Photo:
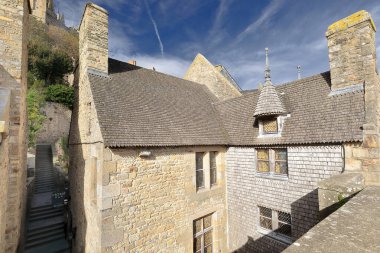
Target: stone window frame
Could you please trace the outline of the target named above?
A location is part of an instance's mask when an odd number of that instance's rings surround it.
[[[211,247],[211,252],[213,251],[214,243],[214,236],[213,217],[213,213],[211,213],[195,220],[193,220],[193,252],[196,253],[203,253],[205,252],[205,248],[210,247]],[[196,238],[199,238],[200,236],[201,242],[201,249],[197,251],[196,250]],[[211,243],[205,245],[205,238],[206,234],[211,234]],[[205,224],[206,219],[209,219],[210,224],[207,228]],[[197,231],[197,223],[198,221],[201,226],[199,231]]]
[[[210,187],[216,186],[218,183],[218,178],[217,174],[218,170],[217,159],[218,155],[218,151],[210,151],[209,153],[210,157],[209,161],[210,171]],[[213,156],[213,160],[212,158]]]
[[[195,155],[195,160],[196,186],[197,191],[201,190],[205,188],[205,175],[204,170],[205,172],[204,165],[204,159],[206,152],[196,152]],[[200,186],[198,178],[202,178],[202,183]],[[201,159],[201,163],[200,164],[198,159]],[[199,156],[201,157],[198,157]]]
[[[199,151],[195,151],[195,182],[195,188],[196,192],[201,192],[216,188],[219,186],[219,179],[218,175],[219,169],[218,163],[219,165],[219,157],[220,153],[218,150],[214,150],[210,151],[201,150]],[[203,164],[202,162],[203,168],[203,177],[204,183],[203,187],[198,187],[197,182],[197,172],[202,170],[197,169],[197,154],[202,152],[203,156]],[[212,174],[211,165],[211,161],[210,157],[211,152],[215,154],[215,161],[216,167],[215,171],[216,179],[215,183],[212,183],[211,172]]]
[[[289,172],[288,153],[288,148],[286,147],[278,147],[268,148],[265,147],[261,148],[255,148],[255,156],[256,160],[255,164],[256,168],[255,167],[256,172],[256,176],[262,177],[266,177],[280,179],[287,180],[289,176]],[[283,163],[286,162],[287,171],[286,175],[285,173],[276,173],[275,169],[276,163],[280,163],[279,162]],[[268,161],[269,163],[269,171],[267,172],[261,172],[258,170],[259,166],[259,162],[263,162]],[[261,150],[268,150],[269,156],[269,160],[263,160],[258,158],[258,151]],[[276,150],[286,150],[286,160],[282,160],[276,159]]]
[[[281,211],[263,206],[259,205],[257,207],[258,214],[257,225],[257,232],[264,235],[269,237],[287,244],[291,244],[295,241],[294,240],[292,236],[293,228],[292,217],[290,212]],[[270,216],[271,224],[271,229],[270,229],[266,227],[262,226],[261,222],[263,219],[261,218],[268,219],[270,218],[266,216],[261,214],[261,209],[271,210],[271,218]],[[290,226],[290,231],[291,235],[290,236],[285,234],[278,231],[279,227],[280,224],[284,224],[288,226]],[[290,217],[290,221],[288,222],[284,220],[281,220],[281,214],[284,214],[289,216]]]

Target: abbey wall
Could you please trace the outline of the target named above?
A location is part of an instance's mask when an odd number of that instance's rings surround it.
[[[5,223],[1,222],[0,229],[0,252],[15,252],[20,243],[20,238],[22,235],[25,207],[26,161],[26,150],[27,146],[26,139],[27,124],[26,107],[27,71],[27,33],[29,13],[29,2],[20,0],[0,0],[0,88],[9,92],[9,120],[5,122],[6,130],[2,135],[2,140],[0,144],[0,158],[2,181],[1,199],[5,200],[0,207],[0,219]]]

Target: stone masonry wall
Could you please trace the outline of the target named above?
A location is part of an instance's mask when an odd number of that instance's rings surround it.
[[[380,99],[378,94],[380,93],[380,82],[378,74],[375,37],[376,33],[376,27],[369,13],[365,11],[360,11],[331,25],[326,32],[328,43],[331,74],[332,90],[344,88],[348,88],[353,85],[360,84],[364,84],[365,94],[365,123],[363,126],[363,142],[360,144],[349,144],[345,145],[347,161],[347,172],[354,171],[363,173],[366,185],[380,185]]]
[[[0,179],[2,180],[0,184],[0,200],[5,200],[7,199],[8,185],[8,178],[9,158],[8,160],[9,152],[9,109],[10,91],[7,89],[0,88],[0,150]],[[5,251],[5,240],[6,218],[6,214],[7,206],[5,201],[0,206],[0,251],[1,253]]]
[[[54,144],[59,138],[63,137],[67,138],[69,134],[70,125],[71,119],[71,110],[63,105],[57,103],[47,102],[45,106],[42,109],[42,110],[46,116],[46,118],[43,123],[42,127],[39,131],[37,135],[37,143],[45,143]]]
[[[5,252],[15,252],[19,245],[22,234],[25,208],[26,172],[26,133],[27,127],[26,104],[27,74],[27,35],[29,12],[27,0],[0,0],[0,86],[11,90],[10,111],[9,140],[8,155],[5,159],[8,159],[8,179],[3,179],[2,183],[7,184],[7,199],[2,203],[7,203],[6,225],[5,238]],[[0,168],[1,171],[7,168]]]
[[[229,250],[241,250],[238,252],[280,252],[289,245],[266,236],[264,236],[257,231],[258,224],[258,206],[263,206],[275,210],[291,213],[292,219],[292,237],[297,238],[301,236],[319,221],[317,183],[322,180],[341,173],[344,165],[341,146],[305,146],[301,147],[288,147],[288,179],[284,180],[265,177],[256,174],[256,153],[254,148],[244,148],[232,147],[227,150],[227,193],[229,244]]]
[[[225,148],[219,147],[212,147],[200,148],[172,148],[150,149],[152,156],[145,158],[140,158],[138,153],[144,149],[105,149],[104,160],[102,190],[103,203],[102,210],[102,227],[101,238],[103,252],[137,252],[141,253],[148,252],[193,252],[193,220],[213,213],[213,224],[214,252],[226,252],[226,219],[224,170]],[[207,189],[197,192],[195,182],[195,152],[207,152],[209,151],[218,151],[217,161],[218,173],[217,186]],[[204,164],[208,164],[208,155],[205,156]],[[206,183],[209,178],[206,173]]]

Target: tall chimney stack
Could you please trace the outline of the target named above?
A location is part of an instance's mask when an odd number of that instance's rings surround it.
[[[377,73],[376,52],[375,36],[376,28],[374,23],[369,13],[365,11],[360,11],[350,16],[336,22],[330,26],[328,28],[326,35],[328,42],[332,90],[342,89],[353,85],[362,84]]]
[[[108,12],[101,7],[92,3],[88,3],[86,6],[79,29],[79,37],[80,69],[81,73],[85,73],[86,71],[91,70],[102,73],[103,74],[108,75]]]

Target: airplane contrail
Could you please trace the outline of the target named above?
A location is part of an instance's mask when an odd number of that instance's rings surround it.
[[[161,54],[163,57],[164,55],[164,47],[162,42],[160,36],[157,25],[151,13],[150,7],[149,6],[147,0],[144,0],[145,5],[147,9],[148,14],[153,25],[155,30],[156,36],[158,40],[160,48]]]

